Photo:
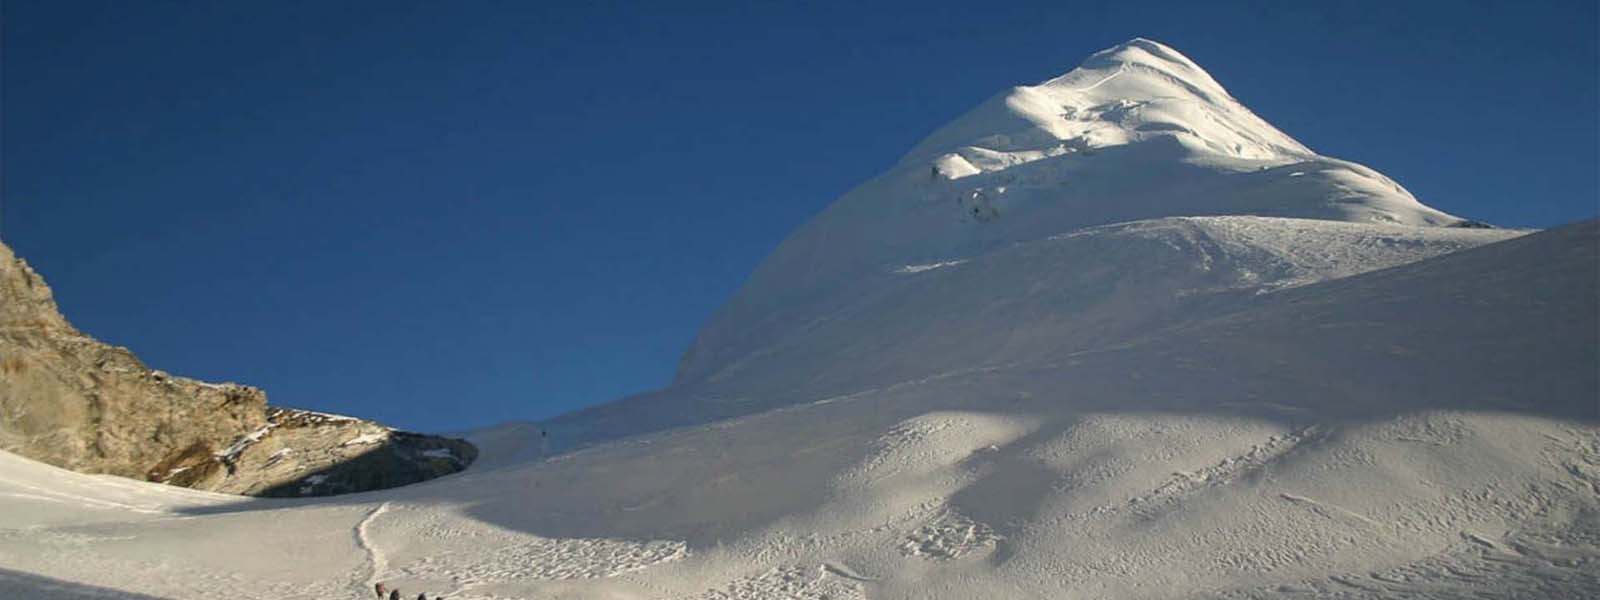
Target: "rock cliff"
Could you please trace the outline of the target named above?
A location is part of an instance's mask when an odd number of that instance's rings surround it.
[[[462,470],[476,458],[476,449],[464,441],[400,431],[359,419],[269,406],[263,390],[233,383],[214,384],[171,375],[145,366],[129,349],[105,344],[78,331],[60,313],[43,278],[0,243],[0,449],[80,472],[110,474],[212,491],[263,496],[327,495],[386,488],[422,481]]]

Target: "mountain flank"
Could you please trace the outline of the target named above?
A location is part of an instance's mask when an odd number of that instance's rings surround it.
[[[4,245],[0,243],[0,449],[79,472],[115,475],[210,491],[260,496],[316,496],[388,488],[426,480],[463,470],[476,458],[476,449],[465,441],[400,431],[361,419],[270,406],[262,389],[233,383],[210,383],[168,374],[145,366],[128,348],[107,345],[77,330],[62,316],[44,279]]]

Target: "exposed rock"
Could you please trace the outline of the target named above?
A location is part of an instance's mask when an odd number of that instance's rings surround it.
[[[476,449],[464,441],[399,431],[360,419],[268,406],[263,390],[233,383],[215,384],[174,376],[146,367],[128,349],[104,344],[77,331],[60,313],[43,278],[0,243],[0,449],[80,472],[111,474],[206,490],[261,496],[326,495],[395,487],[461,471],[476,458]]]
[[[149,480],[228,493],[262,496],[306,496],[338,494],[393,487],[423,481],[459,471],[475,460],[478,451],[465,441],[405,432],[355,418],[284,408],[268,407],[266,425],[241,437],[221,451],[208,448],[181,452],[151,469],[146,475]]]

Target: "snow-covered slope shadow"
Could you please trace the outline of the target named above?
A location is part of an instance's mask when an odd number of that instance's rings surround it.
[[[1139,395],[1148,406],[1270,399],[1275,406],[1326,416],[1372,417],[1427,410],[1480,410],[1593,422],[1600,418],[1600,360],[1597,356],[1600,245],[1594,220],[1404,266],[1284,291],[1266,298],[1260,305],[1128,342],[1121,347],[1078,357],[1061,373],[1086,393],[1097,377],[1079,375],[1137,365],[1131,381],[1104,382],[1108,391]]]
[[[0,568],[0,597],[33,600],[169,600],[171,599],[87,585]]]
[[[774,568],[819,569],[817,579],[873,592],[869,597],[992,597],[999,585],[1016,597],[1053,597],[1068,589],[1096,597],[1269,596],[1276,591],[1321,595],[1389,592],[1439,598],[1467,593],[1583,595],[1598,585],[1584,566],[1600,559],[1593,534],[1600,532],[1600,429],[1596,429],[1597,225],[1592,222],[1271,296],[1246,309],[1167,327],[1115,348],[1045,357],[1037,363],[950,374],[700,427],[681,429],[596,447],[503,476],[530,485],[528,495],[468,505],[471,517],[552,536],[685,539],[690,557],[649,571],[687,595],[686,581],[739,581]],[[842,581],[830,567],[867,579]]]

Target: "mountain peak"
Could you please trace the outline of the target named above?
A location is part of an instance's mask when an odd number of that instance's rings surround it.
[[[1094,53],[1072,72],[1040,84],[1041,87],[1064,87],[1068,90],[1080,90],[1085,79],[1098,80],[1115,75],[1119,78],[1138,79],[1142,78],[1158,80],[1182,88],[1183,93],[1203,102],[1218,104],[1238,104],[1221,85],[1201,66],[1174,48],[1146,38],[1135,38],[1129,41]],[[1174,91],[1160,87],[1146,89],[1124,87],[1122,91],[1131,100],[1149,100],[1160,96],[1141,98],[1141,92],[1160,94]]]
[[[976,261],[1000,250],[1096,226],[1172,217],[1253,216],[1413,226],[1453,225],[1462,220],[1420,203],[1398,183],[1365,166],[1317,154],[1248,110],[1191,59],[1161,43],[1138,38],[1093,54],[1073,71],[1038,84],[1014,87],[992,97],[925,138],[888,171],[849,192],[787,239],[704,331],[681,365],[679,382],[727,376],[761,351],[761,340],[788,339],[774,313],[782,312],[805,327],[832,314],[834,298],[856,298],[862,289],[903,272]]]
[[[1137,38],[1095,53],[1072,71],[1032,86],[1018,86],[998,95],[930,136],[905,156],[907,161],[926,161],[943,154],[971,149],[1010,153],[1049,153],[1060,148],[1090,149],[1117,146],[1158,138],[1172,138],[1199,155],[1283,163],[1315,155],[1311,150],[1264,121],[1236,100],[1203,68],[1173,48],[1145,38]]]
[[[1205,74],[1199,65],[1175,49],[1159,42],[1141,37],[1137,37],[1130,40],[1094,53],[1085,62],[1085,66],[1096,62],[1151,65],[1175,65]]]

